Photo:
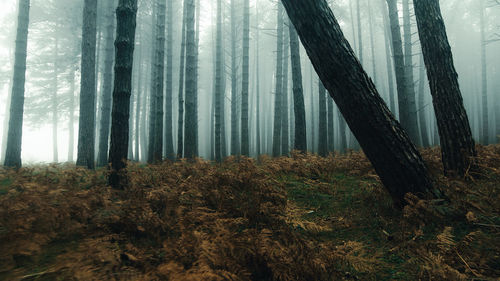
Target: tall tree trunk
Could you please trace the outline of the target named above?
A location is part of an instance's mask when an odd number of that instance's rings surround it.
[[[295,123],[294,148],[295,149],[306,153],[307,149],[306,124],[305,111],[302,78],[300,55],[300,48],[298,36],[293,24],[289,22],[290,43],[293,87],[293,94]]]
[[[278,2],[277,23],[277,52],[275,80],[275,98],[274,117],[273,140],[273,156],[277,157],[281,155],[281,123],[282,111],[281,104],[282,100],[283,66],[283,6]]]
[[[53,150],[53,162],[55,163],[59,162],[58,151],[58,61],[59,43],[59,39],[57,36],[57,32],[55,29],[55,37],[54,56],[53,83],[53,87],[51,95],[52,105],[52,128]],[[57,23],[54,28],[57,29]]]
[[[453,171],[463,176],[473,162],[471,158],[477,155],[466,111],[464,107],[456,71],[454,66],[451,49],[447,37],[444,23],[439,6],[439,2],[414,0],[415,13],[417,21],[419,35],[421,44],[429,82],[433,98],[433,102],[441,140],[441,148],[445,174],[449,174]]]
[[[71,66],[71,69],[69,79],[70,88],[69,99],[69,118],[68,127],[69,131],[68,152],[68,162],[73,162],[74,160],[74,129],[75,107],[75,77],[76,71],[75,66]]]
[[[244,0],[243,23],[243,48],[242,81],[242,90],[241,123],[241,154],[249,157],[249,100],[249,59],[250,37],[250,13],[249,0]]]
[[[377,71],[376,64],[375,47],[374,36],[374,32],[373,25],[374,27],[373,14],[372,9],[370,1],[367,1],[368,7],[369,20],[370,40],[371,53],[372,65],[372,74],[373,80],[375,85],[377,85]]]
[[[489,144],[489,121],[488,98],[488,90],[487,75],[486,52],[486,40],[485,33],[484,0],[480,0],[479,10],[480,24],[480,29],[481,61],[481,81],[482,113],[482,143],[486,145]]]
[[[13,84],[10,105],[9,125],[6,150],[4,166],[21,168],[21,151],[22,137],[23,117],[24,101],[25,81],[26,69],[27,49],[28,29],[29,23],[30,1],[28,0],[19,0],[18,19],[18,23],[15,47],[15,57],[13,77]]]
[[[162,160],[163,152],[163,132],[164,110],[164,76],[165,64],[164,66],[165,58],[165,24],[166,0],[157,0],[158,9],[156,43],[157,46],[156,51],[155,72],[156,76],[155,83],[156,83],[155,90],[155,110],[154,149],[153,162],[158,162]]]
[[[259,12],[259,7],[258,0],[256,0],[255,8],[256,10],[256,17],[255,22],[257,23],[256,34],[256,54],[255,52],[256,68],[255,76],[256,82],[256,153],[257,157],[261,155],[261,119],[260,88],[260,29],[258,25],[260,19]]]
[[[412,124],[408,99],[409,95],[407,89],[408,84],[406,81],[404,57],[402,46],[401,32],[400,30],[399,19],[396,0],[387,0],[389,15],[391,30],[393,57],[394,62],[396,79],[398,99],[399,119],[402,126],[407,130],[411,130]]]
[[[196,132],[195,134],[196,126],[196,112],[195,99],[197,85],[195,77],[196,73],[195,69],[196,67],[196,56],[195,33],[195,4],[194,0],[186,0],[185,4],[187,5],[186,22],[186,77],[185,86],[186,92],[185,96],[186,104],[185,129],[185,157],[193,160],[196,155]]]
[[[224,73],[223,56],[222,33],[222,0],[217,0],[217,18],[216,51],[216,62],[215,97],[215,160],[220,163],[224,156],[223,141],[224,135],[222,129],[224,120],[223,116],[224,106],[224,98],[223,81]]]
[[[158,162],[155,146],[156,142],[156,127],[157,105],[157,89],[158,69],[157,65],[158,61],[158,55],[160,51],[158,42],[159,40],[159,34],[158,19],[159,15],[158,0],[154,0],[152,4],[151,37],[151,62],[150,66],[151,70],[151,80],[149,98],[149,114],[148,125],[149,129],[148,134],[148,151],[147,162],[151,164],[157,162]]]
[[[409,112],[409,122],[407,130],[411,138],[418,146],[422,146],[421,145],[420,135],[418,129],[418,119],[414,117],[416,117],[417,112],[416,101],[416,97],[414,85],[413,64],[412,38],[412,34],[410,16],[409,0],[403,0],[403,19],[404,41],[404,52],[405,74],[405,79]]]
[[[405,132],[390,112],[371,81],[354,54],[348,42],[344,37],[339,25],[325,0],[306,0],[302,1],[282,0],[290,18],[294,24],[305,48],[321,80],[332,96],[367,156],[370,160],[396,205],[403,205],[405,193],[410,192],[419,195],[431,193],[437,193],[432,187],[432,183],[423,160]]]
[[[113,42],[114,44],[115,21],[115,0],[108,0],[106,8],[106,27],[105,50],[103,84],[103,90],[101,102],[101,115],[100,122],[99,145],[97,161],[98,167],[102,167],[108,164],[108,157],[109,135],[111,119],[111,102],[113,87],[113,73],[114,55],[114,49]]]
[[[84,5],[82,36],[81,83],[80,98],[80,109],[79,126],[78,143],[77,166],[86,166],[89,170],[95,167],[95,110],[95,88],[96,78],[95,74],[96,64],[96,30],[97,0],[85,0]]]
[[[137,7],[137,0],[120,0],[116,12],[117,24],[117,28],[115,44],[116,49],[115,62],[113,101],[112,117],[110,151],[109,160],[111,164],[111,173],[109,177],[109,182],[112,187],[117,189],[121,189],[125,188],[128,182],[126,174],[126,164],[129,136],[130,97],[132,90],[131,82],[132,78],[133,54],[135,45],[135,38]]]
[[[389,96],[390,108],[394,115],[397,116],[399,112],[396,107],[395,103],[394,82],[394,75],[393,60],[391,60],[393,52],[391,42],[392,42],[392,38],[388,21],[388,14],[385,2],[385,0],[380,0],[382,11],[382,15],[384,26],[384,37],[386,58],[386,62],[388,83]]]
[[[183,11],[181,43],[181,47],[179,80],[178,103],[178,127],[177,150],[177,159],[183,158],[184,154],[184,100],[184,83],[185,67],[186,45],[186,20],[187,6],[184,0]]]
[[[141,158],[141,156],[144,157],[144,155],[141,155],[140,146],[140,130],[141,110],[143,95],[142,83],[143,77],[143,64],[142,60],[143,56],[143,45],[141,42],[137,51],[139,56],[138,60],[136,64],[137,69],[136,73],[137,77],[137,98],[135,112],[135,120],[134,129],[135,133],[134,138],[135,139],[134,144],[134,150],[135,152],[134,157],[134,161],[139,162]],[[137,41],[141,41],[140,27],[138,27],[139,33],[137,37]]]
[[[194,83],[195,87],[194,100],[194,131],[195,137],[194,139],[195,143],[194,147],[195,151],[195,156],[198,157],[199,155],[199,120],[198,115],[199,117],[198,110],[198,85],[199,57],[200,35],[200,12],[201,8],[200,4],[200,0],[196,0],[195,8],[196,12],[196,17],[195,50],[195,54]]]
[[[334,122],[333,101],[332,99],[327,97],[327,101],[328,113],[327,118],[328,146],[328,151],[333,152],[334,150],[334,135],[335,137],[334,128]]]
[[[419,92],[418,107],[418,112],[422,142],[422,147],[429,147],[430,145],[429,140],[427,120],[426,116],[425,103],[425,78],[426,80],[425,73],[425,66],[422,54],[421,56],[419,70],[419,89],[418,94]]]
[[[358,56],[359,60],[361,63],[362,66],[363,64],[363,51],[362,34],[361,17],[360,0],[356,0],[357,17],[358,37]]]
[[[174,160],[175,158],[173,144],[173,107],[172,103],[173,97],[173,14],[174,16],[172,1],[167,1],[167,55],[166,78],[165,107],[165,155],[167,159]]]
[[[236,52],[237,32],[237,27],[238,25],[236,17],[236,0],[231,0],[230,15],[231,13],[231,79],[231,145],[230,143],[231,151],[231,155],[239,155],[239,146],[238,123],[238,111],[237,104],[238,100],[237,87],[237,56]]]
[[[338,113],[339,127],[339,139],[340,143],[339,144],[339,148],[341,153],[345,153],[347,149],[347,145],[346,126],[346,122],[339,109]]]
[[[287,28],[283,29],[283,73],[283,78],[282,91],[281,98],[282,96],[281,109],[281,155],[286,156],[288,155],[290,150],[289,143],[289,135],[288,96],[288,83],[289,81],[288,76],[289,68],[288,70],[289,60],[289,33]],[[286,18],[289,23],[288,17],[284,16],[284,22]],[[285,27],[285,23],[283,22],[284,27]]]
[[[325,87],[321,81],[319,81],[318,94],[319,92],[319,126],[318,128],[319,132],[319,136],[318,151],[319,155],[325,157],[328,153],[328,143],[327,114],[326,109],[327,111],[326,96],[326,91]]]

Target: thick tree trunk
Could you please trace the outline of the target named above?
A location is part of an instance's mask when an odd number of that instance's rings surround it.
[[[82,36],[81,83],[80,98],[80,111],[79,124],[78,145],[77,166],[86,166],[89,170],[95,167],[95,104],[96,97],[95,90],[96,78],[95,74],[96,64],[96,28],[97,0],[85,0],[84,5]]]
[[[372,163],[381,180],[397,205],[403,205],[405,193],[410,192],[419,195],[437,192],[432,189],[432,183],[422,158],[406,133],[392,115],[354,54],[348,42],[344,37],[339,25],[325,0],[306,0],[300,1],[282,0],[290,18],[294,24],[305,48],[321,80],[332,96],[367,156]]]
[[[185,157],[193,160],[196,156],[196,121],[196,96],[197,80],[195,79],[196,73],[196,56],[195,33],[195,4],[194,0],[186,0],[185,5],[187,5],[186,22],[186,76],[185,87],[186,91],[185,96],[186,104],[185,127]]]
[[[112,120],[110,150],[109,160],[111,164],[111,173],[109,178],[109,182],[112,187],[118,189],[124,189],[128,183],[126,173],[126,164],[129,135],[130,98],[132,89],[131,81],[132,77],[133,55],[135,44],[136,16],[137,12],[137,0],[120,0],[116,12],[117,24],[117,28],[115,44],[116,51],[115,62]]]
[[[27,49],[28,29],[29,23],[30,1],[28,0],[19,0],[17,36],[16,34],[15,59],[13,77],[13,84],[10,105],[9,125],[6,150],[4,166],[21,168],[21,151],[22,137],[23,117],[24,101],[25,81],[26,69]]]
[[[444,23],[439,6],[439,2],[430,1],[414,0],[415,13],[417,21],[419,35],[431,90],[432,97],[441,140],[441,148],[445,174],[449,174],[454,171],[460,175],[464,175],[472,163],[472,157],[476,156],[475,146],[470,127],[466,111],[464,107],[456,71],[454,66],[451,49],[447,37]]]
[[[106,10],[106,27],[105,50],[103,84],[103,90],[101,102],[101,117],[100,122],[99,147],[97,161],[98,167],[102,167],[108,164],[108,155],[109,135],[111,119],[111,102],[113,87],[113,76],[114,52],[114,45],[113,47],[115,28],[115,9],[114,0],[108,0]]]
[[[325,157],[328,153],[328,143],[327,114],[326,109],[327,111],[326,96],[326,90],[322,82],[319,80],[318,94],[319,93],[319,125],[318,129],[319,131],[319,136],[318,151],[319,155]]]
[[[173,107],[172,103],[173,97],[173,14],[174,16],[172,1],[167,1],[167,55],[166,78],[165,107],[165,155],[167,159],[174,160],[175,158],[174,150],[173,145]]]
[[[249,99],[249,63],[250,33],[250,13],[249,0],[244,0],[243,23],[243,43],[242,86],[242,93],[241,100],[242,98],[241,113],[241,155],[249,156]]]
[[[302,80],[302,77],[300,55],[300,48],[298,36],[293,24],[289,22],[290,43],[293,87],[293,94],[295,123],[294,148],[295,149],[306,153],[307,149],[306,126],[304,99]]]
[[[418,110],[420,133],[421,131],[422,145],[424,147],[429,147],[430,145],[429,140],[427,120],[426,116],[425,93],[425,66],[423,56],[419,56],[421,57],[420,65],[419,70],[420,68],[419,75],[419,89]]]
[[[281,104],[282,100],[283,66],[283,6],[278,2],[277,23],[277,49],[276,53],[277,57],[276,61],[275,84],[275,91],[274,116],[273,139],[273,156],[277,157],[281,155],[281,126],[282,108]]]

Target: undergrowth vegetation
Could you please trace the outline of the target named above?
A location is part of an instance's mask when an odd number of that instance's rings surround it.
[[[259,160],[230,158],[220,165],[199,160],[195,163],[181,162],[153,165],[129,164],[130,187],[124,191],[111,190],[106,183],[106,170],[91,171],[67,165],[52,165],[23,168],[17,171],[0,168],[0,280],[473,280],[500,280],[500,146],[479,147],[479,171],[466,179],[449,179],[441,176],[440,149],[423,150],[423,154],[439,188],[446,194],[449,200],[422,200],[411,194],[407,195],[408,205],[402,210],[395,209],[369,162],[362,153],[351,153],[323,158],[312,155],[294,154],[288,158],[273,159],[263,156]]]

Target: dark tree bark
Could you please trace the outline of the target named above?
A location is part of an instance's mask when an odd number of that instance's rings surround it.
[[[173,108],[172,104],[173,94],[173,14],[174,16],[172,1],[167,1],[167,55],[166,78],[165,107],[165,154],[167,159],[174,160],[175,158],[174,150],[173,145],[173,127],[172,129],[173,121]]]
[[[277,23],[277,53],[276,51],[277,58],[276,62],[275,85],[275,93],[274,116],[273,139],[273,156],[277,157],[281,155],[281,118],[282,114],[281,110],[282,94],[283,72],[283,10],[283,6],[278,2]]]
[[[179,76],[178,107],[178,123],[177,154],[177,158],[179,159],[183,158],[184,154],[184,92],[185,72],[186,40],[186,20],[187,6],[184,2],[183,9],[182,27],[182,31],[180,62]]]
[[[185,158],[194,159],[196,156],[196,145],[197,147],[196,138],[196,97],[197,79],[195,79],[196,73],[196,55],[195,32],[195,4],[194,0],[186,0],[185,5],[187,5],[186,22],[186,73],[185,90],[186,88],[185,97],[186,105],[185,126]]]
[[[419,195],[438,192],[433,189],[432,183],[422,158],[406,133],[391,113],[378,93],[374,85],[355,56],[348,42],[344,37],[339,25],[325,0],[305,0],[301,1],[287,0],[282,0],[290,18],[294,24],[305,48],[321,80],[337,104],[368,158],[369,158],[396,205],[402,205],[404,201],[404,195],[409,192]]]
[[[223,81],[224,73],[223,56],[222,33],[222,0],[217,0],[217,18],[216,51],[216,61],[215,98],[215,160],[220,163],[225,155],[225,152],[223,146],[223,139],[225,136],[223,131],[224,121],[223,115],[224,107],[224,88]]]
[[[135,38],[137,7],[137,0],[120,0],[116,11],[117,27],[115,46],[116,53],[115,57],[113,101],[110,150],[109,159],[111,166],[111,173],[109,177],[109,182],[112,187],[118,189],[124,189],[128,183],[126,173],[126,164],[129,136],[130,99],[132,88],[131,82],[132,78],[133,55],[135,44]]]
[[[95,96],[96,78],[95,72],[96,66],[96,28],[97,6],[97,0],[85,0],[84,5],[83,19],[82,38],[81,80],[79,130],[78,139],[78,151],[76,164],[79,166],[86,166],[89,170],[95,167]]]
[[[466,111],[464,107],[461,92],[459,87],[458,78],[453,61],[451,48],[448,42],[444,23],[438,1],[430,1],[414,0],[415,13],[417,21],[419,35],[421,44],[433,101],[441,142],[441,148],[445,174],[449,174],[453,171],[459,175],[464,175],[472,163],[472,158],[477,155]]]
[[[155,75],[156,75],[154,88],[156,92],[154,96],[155,98],[155,103],[154,138],[154,145],[153,162],[158,162],[162,161],[163,151],[163,131],[164,109],[164,71],[165,67],[164,63],[165,59],[165,22],[166,0],[157,0],[158,10],[157,16],[156,47]]]
[[[327,120],[327,116],[326,91],[325,87],[321,81],[319,81],[318,94],[319,92],[319,126],[318,128],[319,132],[318,147],[318,151],[319,155],[324,157],[328,155],[328,137]]]
[[[115,17],[114,13],[115,7],[115,0],[108,0],[106,10],[106,27],[105,50],[103,82],[103,90],[101,104],[101,117],[100,122],[99,147],[97,161],[98,167],[102,167],[108,164],[108,155],[109,135],[111,119],[111,104],[113,81],[114,48]]]
[[[241,123],[241,154],[245,156],[249,156],[249,101],[249,59],[250,37],[250,13],[249,0],[244,0],[243,21],[243,53],[242,76],[242,90]]]
[[[21,155],[22,135],[23,117],[24,101],[25,83],[26,67],[27,51],[28,29],[29,24],[30,0],[19,0],[18,19],[18,23],[15,48],[15,57],[13,79],[13,84],[10,105],[10,115],[5,160],[4,165],[8,167],[21,167]]]
[[[305,111],[302,78],[300,55],[300,49],[298,36],[293,24],[289,22],[290,43],[292,71],[293,89],[294,112],[295,120],[294,149],[299,151],[306,152],[307,150],[306,125]]]

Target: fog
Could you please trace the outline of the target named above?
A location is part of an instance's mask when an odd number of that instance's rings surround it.
[[[23,164],[76,161],[78,125],[83,1],[71,0],[32,0],[29,26],[22,150]],[[441,7],[465,105],[474,137],[478,143],[486,144],[499,142],[500,131],[500,2],[493,0],[440,0]],[[249,129],[250,157],[260,154],[272,154],[277,52],[277,1],[263,0],[251,0],[250,5],[249,96]],[[382,96],[390,106],[389,87],[395,88],[395,79],[390,86],[388,75],[393,75],[392,55],[387,61],[388,44],[384,17],[387,13],[387,4],[381,0],[337,0],[331,1],[331,7],[351,45]],[[139,0],[132,86],[130,159],[145,161],[148,141],[149,103],[153,42],[153,1]],[[243,48],[243,0],[234,0],[235,18],[231,18],[231,1],[223,0],[223,48],[225,71],[225,141],[227,145],[226,157],[231,154],[231,147],[240,143],[240,127]],[[198,119],[198,145],[199,157],[213,159],[213,102],[215,74],[216,0],[201,0],[199,8],[199,42],[197,115]],[[9,106],[12,83],[18,0],[3,0],[0,4],[0,106],[1,159],[5,154]],[[425,124],[419,123],[420,130],[427,130],[429,146],[439,145],[431,97],[426,75],[421,75],[421,50],[412,4],[410,4],[410,15],[414,89],[418,99],[421,91],[423,100],[417,104],[417,111],[412,113],[415,119],[425,115]],[[317,153],[320,142],[325,141],[320,132],[320,120],[318,78],[303,48],[300,49],[306,118],[308,151]],[[173,10],[172,27],[173,33],[172,134],[174,150],[177,151],[179,75],[182,27],[182,0],[172,0]],[[105,56],[106,2],[100,0],[98,4],[97,34],[96,99],[96,151],[97,155],[102,102]],[[284,60],[288,62],[288,78],[285,83],[288,109],[288,152],[294,148],[294,110],[288,36],[288,19],[285,14]],[[351,133],[340,131],[342,121],[334,104],[333,109],[333,145],[329,150],[343,152],[341,138],[346,137],[348,148],[359,149]],[[236,116],[237,143],[231,140],[232,124],[231,115]],[[401,31],[404,35],[402,2],[398,3]],[[257,147],[257,128],[260,127],[260,148]],[[482,47],[486,58],[482,62]],[[142,103],[137,111],[139,96]],[[234,98],[236,107],[230,108]],[[139,112],[139,123],[134,122]],[[485,21],[481,22],[481,10]],[[391,108],[397,117],[397,109]],[[391,72],[386,68],[389,61]],[[424,145],[420,137],[419,146]],[[233,94],[232,83],[236,86]],[[394,101],[397,105],[397,94]]]

